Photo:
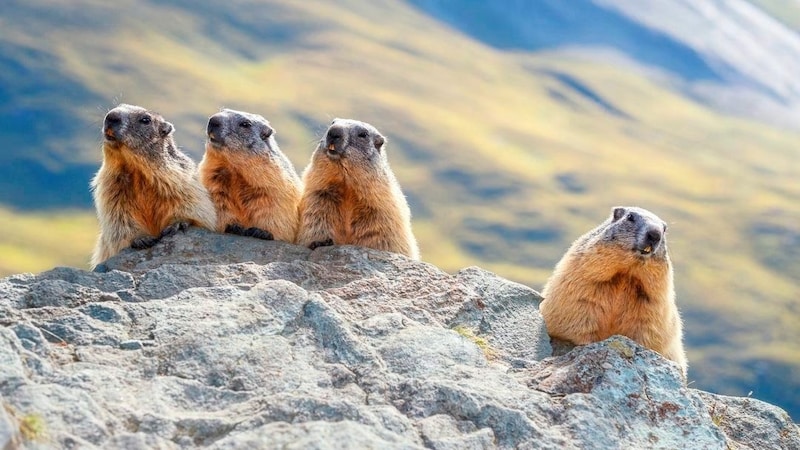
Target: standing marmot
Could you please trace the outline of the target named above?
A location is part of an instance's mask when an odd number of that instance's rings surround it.
[[[299,224],[298,207],[302,193],[301,181],[291,163],[279,148],[274,136],[274,131],[262,116],[226,109],[210,117],[207,128],[208,138],[205,155],[199,166],[200,179],[209,192],[216,207],[218,216],[217,231],[270,239],[274,238],[288,242],[295,242]]]
[[[215,211],[208,194],[195,176],[195,166],[191,159],[177,148],[172,135],[174,127],[159,115],[137,106],[122,104],[107,112],[104,122],[103,164],[91,183],[101,231],[90,263],[93,267],[128,246],[139,249],[152,246],[163,237],[193,224],[213,230],[216,223]]]
[[[580,345],[602,340],[616,334],[624,335],[678,363],[686,375],[687,363],[682,342],[682,323],[675,301],[672,268],[666,245],[666,224],[653,213],[637,207],[616,207],[609,218],[599,226],[576,240],[557,265],[542,292],[544,300],[539,306],[550,335]]]
[[[414,259],[420,258],[416,240],[412,233],[409,206],[388,163],[384,147],[385,139],[372,125],[354,120],[335,119],[320,142],[303,174],[305,189],[300,207],[301,222],[298,243],[313,248],[323,245],[342,244],[351,244],[399,253]]]

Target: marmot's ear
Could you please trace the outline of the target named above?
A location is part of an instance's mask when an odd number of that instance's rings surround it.
[[[164,121],[161,125],[159,129],[159,134],[160,132],[161,137],[166,137],[172,132],[174,128],[172,124],[169,122]]]
[[[377,133],[374,139],[374,145],[376,149],[381,150],[382,147],[385,143],[386,139],[381,135]]]
[[[626,211],[626,208],[622,207],[614,207],[612,210],[613,219],[614,221],[618,220],[625,215]]]

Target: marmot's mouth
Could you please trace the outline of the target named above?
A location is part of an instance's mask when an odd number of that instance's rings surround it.
[[[115,142],[118,140],[117,139],[112,129],[108,128],[109,129],[104,130],[104,136],[107,141]]]
[[[636,255],[642,258],[650,258],[655,256],[655,252],[657,248],[656,246],[648,245],[647,246],[641,247],[638,246],[633,249]]]
[[[208,133],[208,140],[213,144],[222,146],[224,142],[217,134],[212,132],[213,133]]]
[[[326,148],[326,155],[331,159],[339,159],[343,156],[342,155],[336,148],[334,144],[329,144]]]

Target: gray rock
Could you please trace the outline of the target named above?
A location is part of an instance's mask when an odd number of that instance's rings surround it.
[[[17,421],[13,419],[8,409],[4,402],[0,401],[0,449],[7,450],[15,449],[20,447],[22,439],[18,429]]]
[[[756,399],[716,395],[701,391],[696,391],[705,403],[713,423],[723,431],[728,441],[728,448],[760,449],[773,448],[800,449],[800,435],[797,424],[793,423],[786,412],[775,406]]]
[[[312,251],[289,244],[222,235],[191,228],[143,251],[125,250],[93,272],[61,268],[35,276],[13,276],[0,281],[0,448],[196,448],[424,448],[445,449],[542,448],[797,448],[799,430],[782,410],[754,400],[723,397],[686,388],[676,365],[620,336],[554,356],[538,308],[541,298],[535,291],[474,267],[453,275],[403,256],[350,246],[325,247]],[[24,417],[37,417],[43,428],[40,437],[28,438],[18,430]]]

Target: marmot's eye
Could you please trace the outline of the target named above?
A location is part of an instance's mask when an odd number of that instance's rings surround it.
[[[627,220],[631,222],[635,222],[635,217],[632,213],[627,216]]]
[[[358,137],[363,138],[367,138],[368,136],[368,135],[367,131],[359,131],[358,133]]]
[[[243,128],[249,128],[253,125],[252,124],[250,121],[246,120],[239,122],[239,126]]]
[[[139,119],[139,121],[140,123],[145,124],[150,124],[151,122],[151,118],[147,116],[145,116]]]

